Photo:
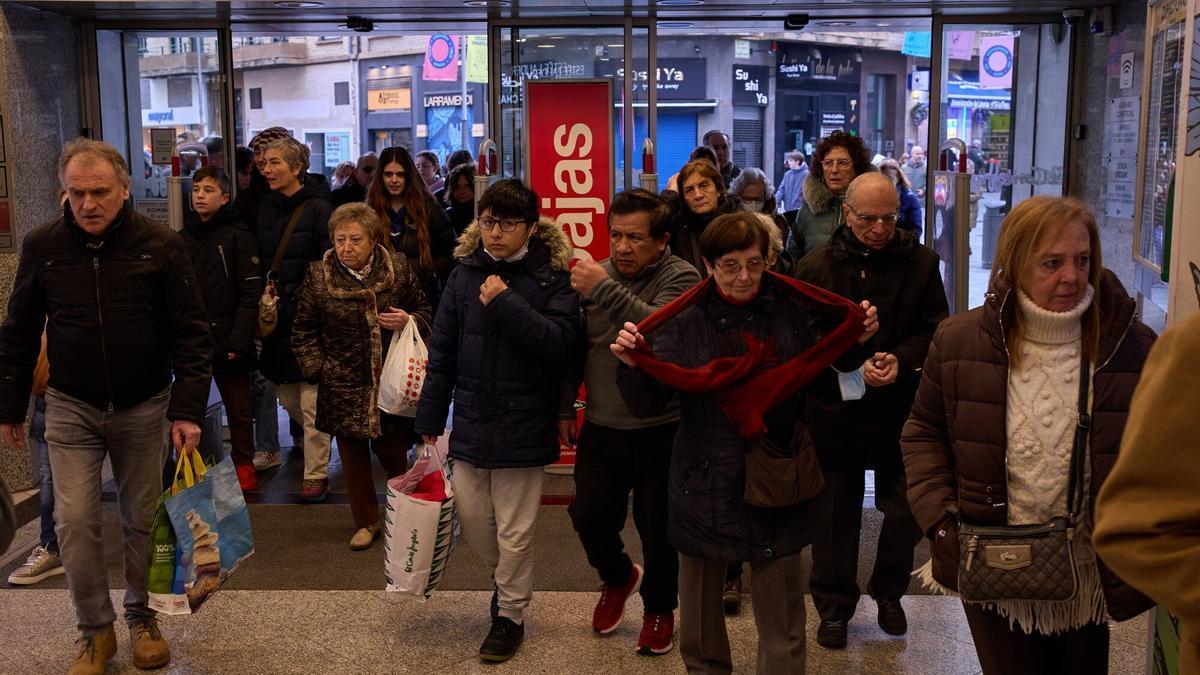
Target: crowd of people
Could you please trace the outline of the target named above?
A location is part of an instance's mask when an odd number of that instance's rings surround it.
[[[41,541],[9,582],[26,585],[65,572],[81,635],[69,673],[102,673],[116,651],[100,524],[100,471],[107,456],[115,476],[133,662],[139,668],[161,668],[171,657],[145,593],[148,534],[170,450],[197,444],[211,381],[220,389],[229,420],[231,453],[243,491],[257,490],[257,473],[280,465],[276,396],[302,437],[300,500],[317,503],[327,496],[331,444],[337,445],[350,506],[353,551],[370,549],[381,530],[370,455],[390,478],[404,473],[413,444],[447,442],[462,537],[492,571],[494,586],[481,660],[504,662],[520,649],[535,585],[533,545],[545,471],[564,443],[578,445],[570,519],[602,587],[592,617],[597,635],[615,631],[632,594],[641,593],[644,611],[636,649],[649,657],[678,648],[689,673],[729,673],[733,666],[724,615],[740,611],[743,568],[749,565],[760,674],[805,671],[805,588],[820,614],[815,642],[825,649],[843,649],[863,589],[877,605],[876,623],[890,636],[908,632],[903,598],[913,574],[932,591],[958,591],[964,563],[959,530],[1045,524],[1069,512],[1075,590],[1066,600],[961,598],[984,673],[1107,672],[1109,619],[1130,619],[1160,598],[1194,626],[1200,602],[1175,564],[1196,551],[1194,537],[1155,547],[1158,520],[1197,514],[1171,501],[1151,523],[1119,505],[1153,501],[1121,435],[1169,393],[1137,385],[1155,338],[1102,258],[1096,221],[1082,201],[1034,196],[1014,207],[1003,224],[986,304],[951,318],[936,253],[919,242],[925,161],[874,164],[859,137],[836,131],[816,144],[810,161],[793,151],[777,191],[762,170],[732,163],[727,134],[711,131],[661,195],[635,188],[615,195],[608,213],[609,258],[576,261],[563,229],[540,213],[538,195],[518,179],[498,180],[476,199],[471,154],[454,153],[444,173],[435,154],[392,147],[337,168],[333,184],[309,169],[309,149],[276,126],[237,150],[234,179],[212,166],[192,175],[192,208],[182,234],[174,233],[131,209],[126,160],[107,144],[81,138],[65,145],[58,167],[65,197],[61,218],[26,235],[0,342],[0,434],[22,447],[30,400],[35,414],[29,432],[43,475]],[[391,416],[376,404],[391,336],[412,323],[429,348],[426,376],[414,417]],[[875,470],[875,506],[883,515],[869,583],[857,585],[866,469]],[[632,560],[621,537],[631,499],[643,560]],[[922,538],[930,541],[931,561],[914,573],[914,551]],[[584,422],[577,426],[575,404],[581,385],[586,391]],[[264,296],[278,301],[273,321],[259,313]],[[811,545],[813,569],[805,576],[799,553]],[[1168,359],[1182,360],[1187,348],[1173,340]]]

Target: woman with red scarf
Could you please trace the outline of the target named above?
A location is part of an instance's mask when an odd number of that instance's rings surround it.
[[[805,656],[804,585],[799,553],[811,540],[809,499],[773,506],[754,505],[747,481],[747,453],[767,446],[790,456],[815,456],[801,417],[801,388],[837,360],[840,370],[853,371],[868,355],[862,345],[878,328],[873,306],[859,305],[798,281],[766,271],[769,241],[755,214],[735,213],[716,218],[698,241],[709,278],[638,325],[627,323],[610,349],[623,364],[618,371],[618,384],[631,412],[637,416],[661,414],[671,396],[680,396],[681,420],[673,448],[668,491],[669,539],[679,552],[680,651],[689,672],[731,672],[732,664],[721,598],[728,564],[749,560],[754,576],[752,600],[759,636],[758,673],[803,673]],[[840,324],[826,331],[825,316],[844,316]]]

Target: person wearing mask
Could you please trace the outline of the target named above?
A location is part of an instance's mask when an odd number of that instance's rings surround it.
[[[818,143],[814,152],[810,172],[803,185],[803,205],[792,223],[787,247],[794,260],[798,260],[829,240],[833,232],[844,223],[842,206],[845,192],[851,182],[859,175],[877,170],[870,162],[870,156],[861,138],[841,131],[835,131]]]
[[[332,209],[328,184],[322,175],[309,173],[309,152],[307,146],[289,137],[272,141],[264,147],[262,172],[273,192],[262,200],[258,220],[258,243],[264,278],[275,282],[278,295],[278,322],[271,334],[262,340],[259,368],[265,377],[275,384],[280,403],[292,419],[303,428],[304,469],[299,499],[304,502],[323,502],[328,490],[328,465],[330,450],[330,437],[316,428],[317,385],[303,374],[291,345],[292,324],[298,302],[298,292],[309,263],[321,259],[328,246],[327,222]],[[282,251],[282,264],[276,276],[271,270],[274,260]],[[289,234],[289,223],[295,219]]]
[[[427,191],[431,196],[443,189],[444,183],[440,175],[440,161],[437,154],[429,149],[417,153],[415,157],[415,165],[418,174]]]
[[[780,211],[785,212],[799,209],[803,203],[802,191],[804,182],[808,175],[809,170],[803,153],[797,150],[792,150],[785,154],[788,169],[774,195]]]
[[[569,265],[574,251],[562,228],[549,219],[539,219],[537,195],[518,180],[510,179],[493,184],[479,199],[480,218],[465,231],[455,252],[460,262],[451,273],[429,342],[429,359],[414,428],[431,445],[442,436],[452,399],[454,416],[448,454],[454,463],[451,477],[463,538],[486,564],[495,582],[491,627],[478,652],[482,660],[494,663],[511,659],[523,641],[525,618],[533,593],[532,541],[541,499],[544,467],[558,459],[557,408],[567,359],[575,339],[579,314],[578,298],[570,287]]]
[[[911,191],[911,187],[899,163],[894,160],[886,159],[880,163],[879,168],[883,175],[889,178],[895,187],[899,203],[897,227],[912,233],[920,243],[923,229],[923,220],[921,204],[915,194]]]
[[[328,226],[333,247],[321,260],[310,264],[302,287],[291,342],[305,377],[317,381],[316,427],[336,438],[355,528],[349,547],[356,551],[368,549],[379,533],[379,508],[371,466],[371,452],[378,458],[389,479],[405,473],[413,420],[384,413],[378,407],[380,380],[393,333],[414,320],[423,337],[429,334],[432,312],[404,255],[386,250],[387,233],[373,210],[361,203],[342,205],[331,214]]]
[[[901,169],[907,179],[911,189],[920,201],[925,199],[927,179],[926,159],[924,149],[920,146],[912,146],[908,161],[901,163]]]
[[[707,161],[715,170],[717,167],[717,161],[715,152],[707,146],[702,145],[696,147],[689,155],[688,162],[699,160]],[[679,171],[668,177],[667,190],[678,192],[679,190],[678,183]]]
[[[443,208],[435,202],[419,176],[412,157],[405,148],[396,146],[385,149],[380,156],[378,177],[373,181],[366,202],[375,211],[381,222],[388,226],[392,248],[403,254],[413,267],[431,307],[438,307],[442,288],[446,282],[454,263],[453,251],[455,244],[454,232]]]
[[[706,160],[694,160],[685,165],[679,172],[679,181],[681,192],[665,191],[662,195],[671,210],[671,218],[669,228],[674,253],[691,264],[704,276],[706,271],[699,245],[699,240],[708,224],[716,217],[740,210],[737,201],[726,194],[721,177],[715,166]]]
[[[201,289],[212,335],[213,354],[212,363],[213,377],[225,407],[230,432],[231,454],[242,491],[247,492],[257,489],[254,456],[253,411],[251,397],[251,375],[256,357],[254,336],[257,325],[258,303],[264,288],[256,238],[241,220],[238,212],[229,205],[229,180],[223,169],[205,166],[194,174],[192,180],[192,213],[188,213],[182,235]]]
[[[162,488],[162,470],[171,444],[178,450],[198,444],[211,381],[209,325],[191,265],[180,235],[134,211],[129,203],[130,175],[123,156],[110,145],[81,137],[66,144],[58,161],[59,179],[69,198],[60,218],[25,235],[5,321],[0,329],[0,434],[9,446],[25,448],[25,420],[43,329],[51,369],[46,394],[46,435],[54,481],[55,515],[63,562],[80,633],[70,674],[101,674],[116,652],[115,615],[110,598],[101,529],[101,483],[105,465],[110,463],[116,486],[121,528],[125,591],[124,608],[134,666],[157,669],[170,661],[170,650],[147,603],[148,536]]]
[[[448,178],[458,166],[469,164],[474,167],[475,162],[474,158],[469,150],[461,149],[450,153],[446,161],[446,167],[447,179],[441,188],[433,193],[435,200],[440,203],[446,203],[447,199],[446,194],[453,184]]]
[[[944,320],[933,337],[911,414],[903,430],[901,441],[911,510],[930,543],[932,559],[917,574],[933,590],[958,590],[960,566],[959,524],[984,527],[1042,524],[1074,512],[1072,547],[1076,592],[1069,600],[1032,598],[963,604],[983,673],[1107,673],[1109,658],[1108,617],[1121,621],[1146,611],[1153,603],[1117,577],[1092,546],[1094,500],[1116,462],[1134,389],[1155,337],[1137,318],[1135,302],[1102,263],[1099,235],[1094,216],[1079,199],[1034,196],[1018,204],[1002,222],[990,288],[983,306]],[[1072,477],[1072,456],[1081,452],[1083,481]],[[977,558],[980,562],[997,553],[984,551]]]
[[[32,387],[33,405],[29,428],[29,439],[33,445],[34,457],[39,473],[39,511],[40,529],[39,544],[32,551],[24,563],[9,575],[8,583],[14,585],[33,585],[51,577],[66,573],[62,563],[58,537],[55,531],[54,510],[53,477],[45,434],[46,391],[49,374],[49,364],[46,352],[46,335],[43,330],[41,350],[34,370]]]
[[[341,186],[333,189],[331,195],[331,202],[334,208],[349,203],[359,203],[365,201],[368,190],[378,167],[378,158],[374,152],[367,152],[359,157],[353,171],[352,177]]]
[[[721,598],[728,563],[749,560],[753,572],[752,599],[758,636],[757,673],[803,673],[805,669],[805,617],[801,554],[813,534],[811,499],[798,498],[757,505],[747,504],[747,452],[752,445],[812,456],[798,394],[808,378],[792,374],[810,347],[818,342],[808,292],[787,278],[765,274],[769,246],[767,232],[755,214],[739,212],[718,217],[707,227],[700,241],[710,276],[657,317],[663,322],[649,338],[651,350],[637,325],[627,321],[610,348],[623,365],[617,369],[617,385],[631,413],[642,418],[662,416],[673,399],[678,399],[680,421],[673,447],[668,480],[668,538],[679,553],[680,652],[690,673],[731,673],[732,663]],[[853,317],[864,316],[862,325],[852,318],[822,342],[829,358],[861,362],[854,340],[865,341],[877,327],[873,309],[858,313],[839,297],[835,302]],[[757,358],[749,352],[754,338],[771,341],[770,361],[743,368],[740,364]],[[689,383],[685,391],[664,383],[668,372]],[[811,484],[820,479],[807,472],[802,478]],[[729,404],[734,397],[744,404],[740,407]]]
[[[782,215],[779,214],[771,185],[765,174],[761,169],[753,168],[746,168],[734,180],[729,189],[730,195],[739,202],[740,210],[769,216],[784,236],[788,231],[788,226]]]
[[[678,427],[678,404],[673,404],[660,416],[644,419],[632,417],[616,386],[617,360],[609,349],[624,321],[641,321],[701,280],[693,266],[671,254],[667,229],[669,212],[665,203],[651,192],[635,188],[618,194],[609,208],[610,258],[600,263],[582,259],[571,269],[572,286],[581,298],[582,326],[560,400],[558,425],[561,442],[578,445],[574,474],[576,495],[568,511],[589,560],[603,584],[593,615],[593,629],[599,634],[609,634],[620,625],[627,599],[640,587],[645,615],[637,643],[639,653],[650,655],[667,653],[672,649],[677,592],[678,556],[667,537],[667,481],[672,442]],[[641,541],[645,566],[634,563],[624,549],[621,537],[632,492],[634,519]],[[581,382],[587,389],[584,427],[576,429],[575,403]]]
[[[1200,435],[1200,416],[1196,415],[1200,382],[1200,371],[1191,362],[1200,351],[1200,314],[1167,330],[1152,348],[1134,394],[1116,465],[1097,497],[1094,541],[1098,552],[1114,571],[1181,620],[1178,673],[1200,673],[1200,571],[1200,498],[1195,487],[1200,483],[1200,462],[1194,452],[1180,452],[1185,448],[1193,448]]]
[[[811,433],[826,483],[816,502],[817,524],[812,550],[813,562],[809,585],[820,619],[816,641],[825,648],[840,649],[847,644],[847,625],[854,614],[860,595],[857,576],[866,469],[874,470],[875,506],[884,516],[877,543],[874,568],[866,590],[878,604],[877,623],[890,636],[907,633],[907,622],[900,599],[906,593],[913,566],[914,549],[922,537],[905,498],[907,485],[899,445],[901,431],[912,404],[930,340],[939,322],[949,314],[937,256],[897,225],[898,198],[890,180],[877,172],[858,176],[847,189],[844,210],[845,225],[836,230],[828,243],[819,247],[796,265],[794,277],[845,297],[865,298],[878,308],[880,328],[869,345],[874,352],[851,373],[839,374],[839,380],[862,378],[864,385],[857,393],[843,394],[841,387],[831,386],[808,400]]]
[[[442,191],[445,207],[445,213],[456,238],[474,221],[475,197],[475,165],[469,162],[458,165],[451,169],[446,183],[447,187]]]
[[[715,153],[718,167],[724,185],[728,187],[741,172],[741,168],[731,161],[729,136],[722,131],[715,129],[706,132],[702,139],[704,145],[710,147]]]

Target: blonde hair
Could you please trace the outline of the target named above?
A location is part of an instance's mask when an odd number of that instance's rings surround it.
[[[373,240],[373,244],[382,244],[387,250],[392,251],[389,236],[375,211],[366,204],[361,202],[343,204],[333,211],[329,218],[327,228],[331,242],[339,229],[348,225],[357,224],[361,226]]]
[[[83,155],[90,155],[94,158],[108,162],[113,168],[121,185],[127,188],[130,184],[130,175],[126,162],[119,152],[112,145],[91,139],[80,137],[67,143],[64,147],[58,161],[58,172],[60,183],[65,189],[65,169],[72,160]]]
[[[769,266],[773,266],[779,255],[784,249],[783,235],[773,219],[769,214],[755,214],[766,233],[768,237],[768,260]]]
[[[1071,197],[1034,196],[1023,201],[1012,210],[1002,223],[992,273],[992,280],[1003,280],[1014,290],[1020,288],[1020,278],[1052,239],[1058,236],[1064,227],[1075,221],[1081,222],[1087,228],[1090,250],[1088,281],[1095,291],[1092,302],[1082,318],[1082,352],[1090,361],[1094,361],[1098,355],[1101,317],[1099,309],[1102,305],[1100,280],[1103,270],[1100,239],[1094,216],[1081,200]],[[1020,312],[1016,312],[1004,338],[1012,366],[1019,363],[1020,346],[1026,329],[1021,320]]]

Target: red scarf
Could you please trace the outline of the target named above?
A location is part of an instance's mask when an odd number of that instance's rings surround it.
[[[782,363],[778,363],[773,339],[763,341],[746,332],[741,333],[748,350],[742,355],[716,358],[697,368],[689,368],[659,360],[646,342],[640,342],[638,348],[629,352],[634,363],[656,379],[676,389],[692,393],[717,392],[725,415],[737,428],[742,437],[749,438],[764,432],[763,414],[796,393],[854,344],[863,332],[864,311],[860,306],[840,296],[804,282],[768,271],[763,280],[772,279],[790,296],[806,300],[822,308],[845,311],[845,318],[837,328],[804,352]],[[712,275],[641,322],[637,329],[643,334],[658,328],[701,299],[716,284]]]

